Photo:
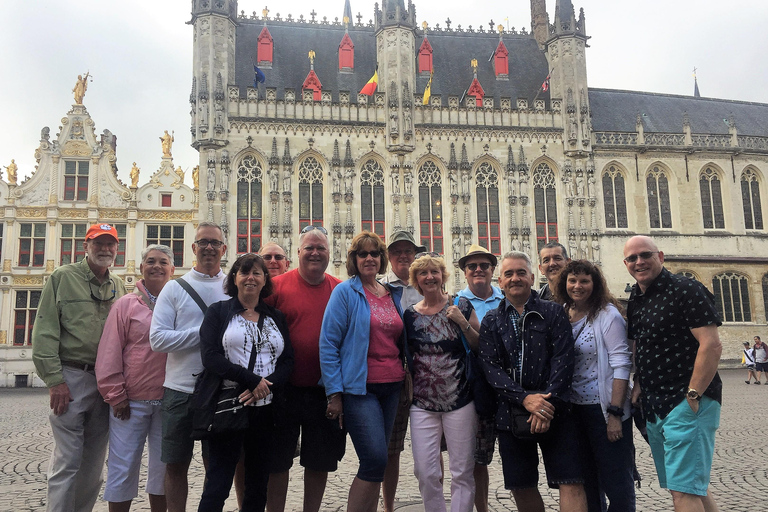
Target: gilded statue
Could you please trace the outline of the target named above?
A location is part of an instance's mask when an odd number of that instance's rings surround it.
[[[139,179],[140,170],[137,166],[136,162],[133,162],[133,165],[130,171],[131,185],[133,187],[137,187],[137,186]]]
[[[9,184],[13,185],[17,185],[17,173],[18,167],[13,158],[9,165],[5,167],[7,171],[7,179]]]
[[[185,173],[180,165],[179,165],[175,171],[175,173],[178,177],[180,183],[183,183],[184,181]]]
[[[199,189],[199,165],[194,167],[192,173],[192,177],[194,189]]]
[[[73,90],[75,102],[78,106],[83,104],[83,99],[87,90],[87,81],[89,77],[89,72],[87,72],[85,76],[79,75],[78,76],[76,84]]]
[[[172,145],[174,141],[173,132],[170,135],[167,130],[164,130],[164,135],[160,137],[162,148],[163,153],[163,157],[172,157],[171,153]]]

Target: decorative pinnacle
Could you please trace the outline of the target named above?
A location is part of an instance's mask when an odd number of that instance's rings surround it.
[[[343,18],[343,22],[345,26],[348,26],[350,22],[350,20],[348,16],[344,16]]]
[[[497,29],[500,35],[503,34],[504,30],[504,26],[501,24],[500,23],[497,27]]]
[[[308,53],[308,57],[310,60],[312,66],[314,64],[314,60],[316,56],[316,54],[314,50],[310,50]]]
[[[475,74],[477,73],[478,63],[477,59],[473,58],[471,62],[471,67],[472,67]]]
[[[425,21],[422,22],[422,27],[425,32],[426,32],[426,31],[428,27],[428,23]]]
[[[265,7],[262,11],[263,18],[267,18],[269,11],[269,10],[265,5]]]

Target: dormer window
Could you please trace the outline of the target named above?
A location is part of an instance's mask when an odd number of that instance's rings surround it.
[[[270,66],[273,62],[273,56],[274,44],[273,39],[267,27],[265,26],[258,37],[257,44],[258,66]]]
[[[432,72],[433,66],[433,51],[431,46],[427,38],[425,37],[419,50],[418,55],[418,63],[419,73],[428,74]]]
[[[342,71],[346,70],[350,71],[354,69],[354,44],[349,36],[346,32],[339,46],[339,70]]]
[[[500,41],[494,55],[495,61],[495,72],[497,78],[508,78],[509,72],[509,68],[508,55],[509,53],[504,44],[503,41]]]
[[[64,200],[72,200],[83,201],[87,200],[88,192],[89,164],[91,162],[87,161],[65,161],[64,191]]]

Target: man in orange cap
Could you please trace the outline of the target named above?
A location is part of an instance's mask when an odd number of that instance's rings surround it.
[[[77,511],[92,510],[100,490],[108,437],[108,423],[109,408],[98,391],[94,367],[101,334],[112,304],[126,292],[122,280],[108,271],[114,262],[119,243],[116,229],[108,224],[100,223],[89,227],[84,243],[85,258],[78,262],[62,266],[53,272],[43,288],[32,334],[33,360],[37,373],[49,388],[51,414],[50,421],[55,442],[48,472],[47,511]]]

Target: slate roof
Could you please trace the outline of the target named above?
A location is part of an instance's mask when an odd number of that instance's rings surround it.
[[[644,132],[683,133],[683,113],[688,112],[692,133],[709,134],[729,134],[727,121],[730,115],[734,117],[738,134],[768,137],[768,104],[708,98],[641,92],[590,88],[589,93],[593,130],[601,131],[636,132],[636,114],[643,114]]]
[[[504,41],[509,53],[509,80],[496,80],[494,61],[488,59],[498,46],[499,38],[497,33],[463,32],[452,30],[428,33],[428,38],[433,49],[433,65],[435,70],[432,87],[432,95],[442,95],[443,105],[447,105],[447,96],[461,96],[473,81],[473,73],[470,63],[474,57],[479,61],[478,77],[487,97],[495,97],[494,105],[498,107],[500,97],[512,98],[513,109],[517,97],[527,98],[531,103],[548,72],[547,60],[531,35],[505,34]],[[316,53],[314,68],[323,86],[323,91],[332,91],[334,102],[338,101],[338,91],[350,91],[352,103],[357,102],[357,93],[371,77],[376,65],[376,50],[374,28],[366,26],[350,26],[349,33],[355,52],[355,67],[352,73],[341,73],[338,68],[338,48],[344,34],[344,26],[280,21],[270,21],[266,23],[274,42],[273,64],[271,69],[262,69],[266,76],[266,87],[276,87],[278,99],[284,98],[284,88],[295,88],[297,99],[301,98],[301,87],[310,69],[307,53],[312,48]],[[264,26],[263,22],[240,19],[237,29],[236,70],[236,83],[241,89],[241,95],[245,96],[245,87],[253,84],[252,58],[256,62],[257,39]],[[422,93],[429,77],[417,76],[415,93]],[[419,48],[423,39],[423,32],[417,31],[415,51]],[[549,94],[541,92],[539,99],[549,100]]]

